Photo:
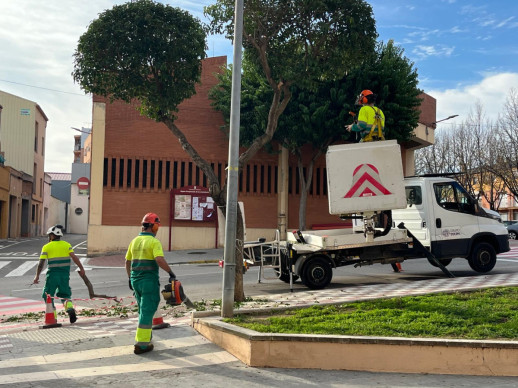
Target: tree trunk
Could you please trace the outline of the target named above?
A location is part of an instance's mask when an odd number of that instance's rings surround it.
[[[307,170],[307,174],[305,176],[303,165],[301,153],[297,153],[298,165],[298,169],[300,184],[300,190],[299,215],[299,230],[306,230],[306,217],[307,199],[310,187],[312,182],[314,165],[315,161],[323,152],[319,150],[319,151],[315,153],[309,163]]]
[[[201,157],[188,141],[183,133],[177,127],[172,120],[164,118],[163,120],[175,137],[177,137],[182,147],[195,163],[204,173],[207,177],[210,186],[209,191],[216,205],[223,211],[223,215],[225,215],[226,203],[226,185],[222,188],[219,182],[218,178],[208,162]],[[245,300],[243,285],[243,273],[242,269],[243,257],[242,249],[244,230],[241,212],[238,205],[238,213],[236,229],[236,272],[234,288],[234,300],[240,302]]]

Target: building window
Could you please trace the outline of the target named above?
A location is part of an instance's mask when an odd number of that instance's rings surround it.
[[[34,147],[34,151],[37,152],[38,150],[38,125],[39,125],[37,121],[35,124],[35,130]]]
[[[35,194],[36,194],[36,183],[37,169],[37,165],[38,164],[34,163],[33,170],[33,176],[32,193]]]

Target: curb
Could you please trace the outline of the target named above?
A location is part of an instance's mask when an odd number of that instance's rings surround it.
[[[518,341],[480,341],[449,339],[438,339],[350,336],[285,334],[261,333],[222,322],[222,318],[196,318],[194,313],[190,325],[207,339],[226,350],[247,365],[253,367],[292,368],[335,370],[348,370],[391,373],[417,373],[492,376],[518,376],[516,361],[518,357]]]

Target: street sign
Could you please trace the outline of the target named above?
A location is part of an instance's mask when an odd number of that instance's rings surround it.
[[[89,188],[90,182],[88,178],[86,177],[80,177],[77,181],[78,189],[81,191],[90,189]]]

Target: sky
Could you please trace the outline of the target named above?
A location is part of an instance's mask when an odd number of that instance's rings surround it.
[[[439,123],[437,130],[443,131],[466,120],[477,104],[482,105],[487,119],[496,121],[511,89],[518,90],[518,0],[489,1],[485,0],[370,0],[380,40],[385,42],[391,39],[404,50],[405,56],[414,64],[419,76],[419,87],[437,100],[437,121],[455,114],[459,117]],[[103,0],[76,1],[66,0],[0,0],[0,90],[36,102],[49,118],[46,139],[45,172],[70,172],[73,159],[74,135],[80,134],[74,128],[92,127],[92,101],[72,79],[73,55],[79,38],[99,13],[125,1]],[[213,4],[216,0],[159,0],[164,3],[187,10],[202,21],[206,21],[203,15],[203,6]],[[207,56],[227,55],[228,62],[232,62],[232,45],[221,36],[209,36],[207,42]]]

